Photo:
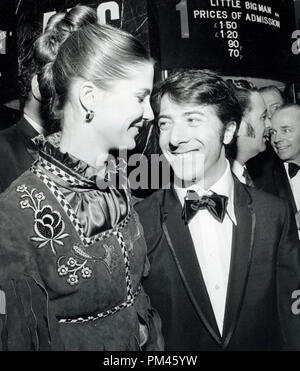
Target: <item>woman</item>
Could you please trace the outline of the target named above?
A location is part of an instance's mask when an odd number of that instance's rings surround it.
[[[154,118],[149,101],[152,88],[153,74],[153,63],[141,44],[131,35],[111,27],[96,24],[96,13],[89,7],[77,6],[63,16],[57,15],[43,35],[36,42],[36,52],[41,62],[41,70],[38,79],[42,97],[50,102],[49,107],[54,117],[60,119],[61,131],[47,138],[39,137],[35,140],[39,148],[39,154],[33,166],[11,185],[0,200],[0,284],[5,290],[7,301],[7,349],[68,350],[162,350],[162,342],[159,320],[139,282],[149,269],[143,232],[137,216],[132,207],[130,194],[126,188],[109,187],[99,190],[99,176],[111,150],[135,147],[135,137],[142,126]]]

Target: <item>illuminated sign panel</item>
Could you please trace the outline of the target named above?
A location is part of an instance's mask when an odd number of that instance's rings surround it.
[[[294,9],[292,0],[269,0],[253,1],[231,0],[148,0],[150,29],[159,48],[158,54],[163,69],[200,67],[216,69],[224,73],[246,75],[244,76],[279,77],[290,72],[289,66],[291,55],[291,35],[294,28]]]

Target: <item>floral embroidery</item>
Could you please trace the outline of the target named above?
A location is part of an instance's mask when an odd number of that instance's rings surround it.
[[[56,211],[53,211],[52,207],[48,205],[41,206],[41,202],[45,200],[45,195],[41,192],[37,192],[34,187],[30,192],[25,185],[17,186],[16,192],[24,193],[21,197],[23,200],[20,201],[20,205],[22,209],[29,208],[33,210],[34,214],[34,229],[36,236],[30,238],[34,241],[39,242],[38,248],[41,248],[49,244],[53,253],[56,254],[56,251],[54,247],[54,243],[61,246],[65,245],[61,240],[70,235],[64,232],[65,228],[65,224],[61,217],[60,213]]]
[[[117,264],[117,253],[115,250],[114,245],[103,244],[103,247],[105,251],[105,256],[103,257],[99,257],[92,255],[90,254],[92,253],[87,253],[85,248],[80,246],[76,245],[73,246],[73,250],[76,256],[79,256],[79,258],[87,260],[100,261],[105,265],[110,274],[111,274],[114,269],[116,268]]]
[[[90,278],[92,274],[92,270],[88,267],[84,267],[81,272],[82,273],[82,277],[85,278]]]
[[[63,256],[59,258],[57,263],[58,267],[57,271],[58,271],[59,276],[68,276],[67,281],[71,286],[75,285],[79,283],[79,278],[78,273],[82,272],[81,273],[82,278],[86,279],[91,278],[92,274],[92,270],[90,267],[86,266],[87,262],[87,260],[80,259],[81,261],[75,258],[71,257],[67,258],[66,256]],[[66,263],[67,264],[61,264],[62,259],[68,259]]]

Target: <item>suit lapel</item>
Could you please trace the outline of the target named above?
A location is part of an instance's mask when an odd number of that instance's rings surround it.
[[[28,141],[29,141],[33,138],[39,134],[27,120],[23,117],[16,125],[18,130],[24,138]]]
[[[35,136],[39,135],[35,128],[33,128],[31,124],[23,117],[16,125],[17,130],[22,137],[24,138],[24,143],[26,143],[25,147],[30,156],[35,160],[36,158],[36,150],[37,150],[36,146],[32,140]]]
[[[283,162],[278,162],[278,164],[274,167],[273,172],[273,177],[278,193],[279,197],[288,200],[291,205],[294,212],[295,214],[297,211],[297,209],[295,201],[287,175],[284,166]]]
[[[238,320],[246,289],[252,256],[253,243],[255,226],[255,215],[251,205],[252,201],[251,197],[246,187],[245,187],[234,178],[235,185],[234,206],[237,224],[233,229],[231,259],[226,302],[223,332],[223,348],[227,347],[234,332]]]
[[[218,344],[221,344],[221,339],[209,298],[198,261],[193,243],[188,226],[184,224],[181,216],[182,208],[181,204],[177,197],[176,192],[172,189],[165,191],[164,201],[162,207],[162,220],[163,230],[176,265],[179,272],[188,295],[201,321],[211,335]]]

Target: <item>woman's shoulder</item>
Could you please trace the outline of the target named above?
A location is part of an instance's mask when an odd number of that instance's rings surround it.
[[[15,199],[20,197],[20,190],[24,188],[24,189],[35,188],[44,188],[43,184],[40,179],[39,179],[29,170],[27,170],[11,183],[9,187],[3,192],[0,195],[0,204],[5,204],[10,202]]]

